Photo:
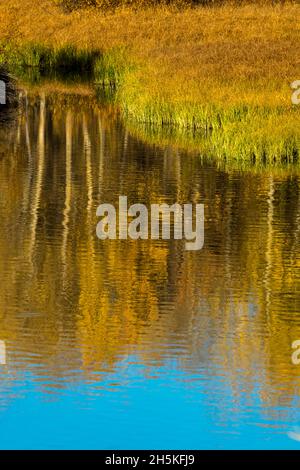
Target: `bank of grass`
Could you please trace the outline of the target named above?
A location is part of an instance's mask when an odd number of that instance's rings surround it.
[[[80,10],[66,14],[51,1],[45,0],[37,5],[33,0],[9,0],[0,7],[2,59],[21,68],[28,67],[49,70],[65,68],[92,71],[94,81],[101,85],[109,85],[116,88],[114,96],[125,119],[138,129],[151,125],[176,128],[187,135],[191,146],[198,142],[199,150],[213,154],[218,158],[258,164],[277,164],[298,162],[300,158],[300,107],[292,106],[290,83],[300,77],[300,58],[297,52],[300,37],[299,4],[287,4],[279,6],[249,4],[244,6],[225,5],[217,8],[176,8],[118,9],[113,12],[94,10]]]
[[[37,82],[44,78],[60,78],[65,80],[70,79],[83,81],[84,78],[88,79],[93,74],[94,66],[96,59],[99,55],[98,51],[83,49],[79,49],[71,45],[55,46],[36,42],[22,43],[8,42],[0,41],[0,63],[4,63],[12,72],[20,78],[26,79],[32,83]]]
[[[271,157],[272,153],[266,154],[261,153],[261,158],[257,158],[258,152],[252,151],[251,157],[248,153],[244,157],[245,149],[254,146],[253,141],[245,141],[242,134],[228,145],[228,134],[215,132],[213,131],[208,133],[203,130],[195,132],[191,129],[181,129],[171,126],[159,126],[148,124],[140,124],[133,120],[128,120],[126,126],[131,135],[150,145],[158,145],[174,149],[187,150],[191,153],[206,161],[216,165],[219,169],[226,170],[239,170],[244,171],[249,170],[260,173],[268,172],[272,167],[272,175],[276,169],[276,174],[295,174],[299,175],[300,170],[300,166],[297,159],[288,156],[285,158]],[[279,137],[278,147],[280,147],[280,138],[282,141],[282,136]],[[281,149],[283,155],[285,150]]]

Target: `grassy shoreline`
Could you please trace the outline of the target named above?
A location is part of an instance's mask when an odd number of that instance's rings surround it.
[[[201,7],[179,11],[163,8],[136,11],[125,9],[106,14],[96,11],[80,11],[65,15],[50,0],[33,7],[33,0],[9,0],[0,7],[0,20],[3,26],[0,32],[0,59],[21,70],[27,67],[47,73],[65,68],[81,73],[87,70],[92,71],[95,82],[116,87],[115,98],[125,119],[138,129],[151,125],[175,127],[191,137],[187,140],[199,142],[199,151],[214,155],[219,158],[251,163],[276,165],[300,160],[300,128],[298,124],[300,108],[292,105],[290,83],[300,77],[300,59],[296,55],[300,37],[300,25],[296,22],[300,12],[300,5],[264,6],[247,5],[242,7],[227,6],[207,9]],[[208,137],[202,140],[203,133]]]

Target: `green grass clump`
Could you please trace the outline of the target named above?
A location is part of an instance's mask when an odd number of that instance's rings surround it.
[[[285,163],[300,164],[300,149],[299,106],[294,106],[288,102],[281,104],[274,103],[258,105],[239,101],[233,97],[231,102],[226,102],[222,104],[209,100],[202,103],[190,101],[185,101],[183,96],[178,99],[166,96],[159,90],[153,93],[132,76],[118,91],[123,116],[131,128],[137,128],[142,136],[141,130],[144,126],[147,135],[150,128],[152,137],[155,135],[153,128],[173,129],[168,136],[168,142],[178,143],[185,148],[199,151],[204,155],[208,155],[219,160],[229,160],[251,165],[280,165]]]
[[[79,49],[70,45],[65,45],[58,47],[52,47],[36,43],[20,44],[0,44],[0,63],[6,63],[10,68],[17,69],[36,68],[43,74],[47,74],[55,71],[65,73],[85,73],[92,72],[96,58],[100,53],[96,51],[90,51],[86,49]]]
[[[125,79],[125,75],[134,69],[134,68],[128,55],[128,50],[124,47],[115,47],[109,51],[100,55],[100,56],[96,58],[93,71],[95,83],[116,88],[121,86]]]
[[[208,156],[215,160],[233,162],[243,166],[263,165],[278,166],[285,164],[300,165],[300,134],[296,127],[296,112],[293,118],[287,121],[287,114],[272,113],[267,117],[260,114],[258,110],[253,110],[245,120],[227,121],[225,125],[205,128],[205,126],[186,127],[178,124],[179,118],[177,124],[158,125],[158,121],[145,120],[132,118],[129,113],[125,117],[128,127],[144,140],[157,144],[164,144],[177,146],[187,150],[196,151],[204,156]],[[175,116],[172,123],[176,122]],[[194,116],[195,122],[198,116]]]
[[[38,44],[16,46],[9,45],[3,48],[0,57],[0,63],[5,62],[14,70],[22,71],[27,70],[34,71],[35,77],[50,76],[53,72],[74,73],[89,73],[98,90],[98,96],[108,102],[117,104],[126,122],[138,124],[137,128],[170,127],[175,129],[174,136],[179,131],[186,134],[185,148],[198,146],[198,150],[204,155],[210,155],[220,160],[230,159],[243,165],[247,164],[280,165],[284,163],[298,164],[300,160],[300,129],[298,125],[299,107],[293,106],[289,100],[282,97],[291,90],[279,90],[280,94],[269,100],[269,96],[276,92],[276,84],[264,83],[255,85],[255,93],[250,92],[244,82],[236,82],[235,86],[213,83],[212,88],[202,89],[203,97],[199,92],[194,100],[179,89],[175,92],[173,88],[160,87],[160,81],[149,83],[148,77],[152,74],[146,67],[131,60],[128,49],[124,47],[115,47],[102,54],[98,51],[81,50],[71,46],[51,47]],[[223,98],[228,95],[227,101]]]

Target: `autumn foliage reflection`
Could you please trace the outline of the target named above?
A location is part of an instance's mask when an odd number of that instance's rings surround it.
[[[102,109],[93,97],[61,93],[49,95],[40,91],[30,95],[22,93],[22,110],[14,126],[9,129],[0,161],[1,198],[0,207],[2,226],[0,237],[1,306],[0,321],[0,338],[7,341],[8,367],[25,369],[34,366],[43,386],[58,389],[62,384],[83,374],[95,381],[130,354],[140,356],[147,368],[173,357],[182,370],[224,376],[237,396],[249,396],[259,382],[261,398],[269,405],[289,403],[299,384],[299,369],[291,364],[291,342],[300,337],[300,249],[300,196],[298,175],[292,172],[246,173],[221,169],[197,155],[187,155],[174,148],[143,144],[123,127],[117,112],[108,106]],[[126,194],[130,203],[205,203],[205,248],[198,252],[185,252],[184,241],[122,240],[99,241],[96,236],[96,207],[102,202],[116,203],[120,194]]]

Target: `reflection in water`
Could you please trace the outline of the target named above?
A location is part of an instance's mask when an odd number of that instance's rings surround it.
[[[5,342],[1,340],[0,341],[0,365],[5,365],[6,363],[6,349]]]
[[[297,428],[294,430],[289,432],[288,435],[291,439],[295,440],[300,442],[300,433],[299,428]]]
[[[0,336],[6,344],[7,364],[0,372],[0,418],[5,424],[0,446],[23,448],[117,448],[156,447],[166,448],[293,447],[300,445],[287,434],[300,421],[299,402],[300,369],[291,363],[291,343],[300,337],[300,201],[299,178],[296,174],[258,174],[220,171],[214,164],[171,148],[148,147],[129,135],[112,108],[101,109],[94,102],[67,95],[23,95],[22,112],[0,146],[6,149],[0,161],[0,209],[2,228],[0,235],[0,306]],[[128,195],[128,205],[139,201],[149,207],[151,203],[205,203],[205,247],[200,251],[186,252],[183,240],[118,240],[100,241],[96,236],[96,207],[103,202],[117,205],[119,195]],[[30,420],[30,431],[23,433]]]

